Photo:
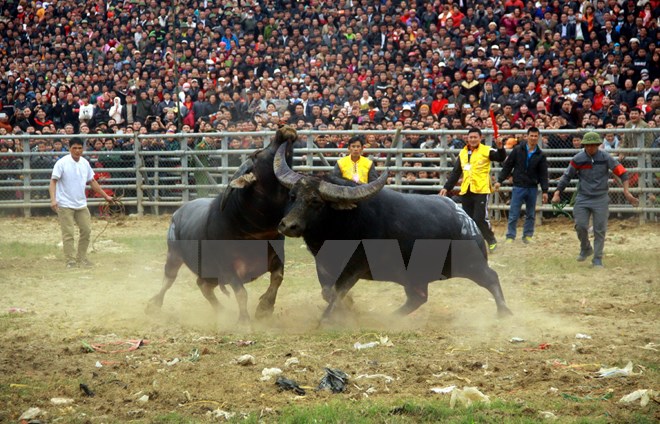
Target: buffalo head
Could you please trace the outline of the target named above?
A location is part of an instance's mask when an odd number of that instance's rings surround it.
[[[376,180],[370,183],[361,185],[340,185],[309,176],[305,176],[293,171],[287,163],[284,148],[280,147],[276,153],[273,165],[275,175],[282,185],[290,190],[289,199],[289,210],[278,226],[278,232],[290,237],[300,237],[305,232],[308,223],[313,221],[320,216],[322,209],[328,206],[334,209],[352,209],[356,207],[357,203],[368,199],[374,196],[385,186],[387,179],[387,171],[383,172]]]
[[[271,201],[278,204],[285,202],[286,190],[283,190],[273,175],[273,157],[281,146],[286,162],[291,163],[293,156],[293,145],[297,139],[297,131],[292,126],[283,126],[277,131],[273,140],[266,148],[255,151],[239,168],[232,177],[228,187],[224,192],[220,208],[224,210],[227,204],[236,191],[241,191],[241,189],[254,188],[256,196],[271,195]]]
[[[296,129],[290,126],[286,125],[277,130],[275,137],[268,147],[254,152],[247,161],[242,164],[235,174],[230,183],[230,188],[244,188],[254,183],[258,178],[254,171],[255,167],[263,162],[270,168],[270,163],[274,154],[281,146],[285,146],[284,150],[286,158],[290,162],[292,156],[293,144],[297,139],[298,135]],[[271,173],[268,168],[267,173]]]

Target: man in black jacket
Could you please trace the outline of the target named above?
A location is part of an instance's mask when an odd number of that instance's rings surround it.
[[[516,228],[523,202],[526,206],[526,217],[523,229],[523,242],[528,244],[534,234],[535,210],[539,184],[541,185],[543,204],[548,202],[548,166],[546,157],[538,145],[540,135],[539,128],[532,127],[527,130],[527,142],[516,146],[503,164],[503,167],[498,177],[498,181],[494,186],[495,191],[499,190],[501,183],[513,174],[513,186],[506,238],[506,243],[514,240],[516,236]]]

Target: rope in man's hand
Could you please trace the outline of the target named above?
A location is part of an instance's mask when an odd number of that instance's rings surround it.
[[[122,201],[123,195],[119,196],[113,195],[111,201],[107,201],[100,207],[101,211],[103,217],[112,218],[119,216],[123,216],[125,213],[125,209],[124,205]]]
[[[96,251],[95,244],[98,239],[105,231],[109,225],[110,221],[119,217],[125,216],[125,207],[122,201],[123,194],[119,196],[113,195],[111,200],[109,201],[106,200],[100,207],[101,215],[106,220],[106,224],[102,231],[96,236],[92,242],[92,253],[98,252]]]

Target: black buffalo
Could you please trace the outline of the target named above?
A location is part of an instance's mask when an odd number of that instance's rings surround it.
[[[295,173],[286,162],[284,149],[280,149],[274,160],[275,174],[282,184],[290,190],[288,211],[277,229],[288,237],[302,237],[315,258],[318,277],[323,290],[323,296],[329,304],[322,317],[327,317],[359,279],[391,281],[404,285],[407,301],[396,312],[408,315],[428,300],[428,283],[436,280],[454,277],[467,277],[493,294],[499,315],[511,314],[505,302],[497,273],[487,265],[487,245],[473,220],[451,200],[443,197],[401,193],[385,188],[387,172],[371,183],[360,185],[341,179],[320,179]]]
[[[240,321],[247,321],[249,317],[247,310],[247,295],[244,284],[270,271],[270,284],[266,292],[261,296],[256,315],[258,319],[272,313],[278,290],[283,278],[283,236],[278,233],[277,227],[284,213],[289,191],[277,181],[273,171],[273,158],[279,146],[289,164],[292,159],[293,144],[297,138],[296,130],[287,126],[279,129],[274,139],[267,148],[256,151],[238,168],[225,192],[214,199],[207,198],[197,199],[182,206],[173,215],[168,233],[168,250],[163,284],[160,292],[149,301],[148,312],[160,309],[166,292],[172,285],[180,268],[184,263],[198,276],[197,283],[202,293],[215,309],[219,310],[221,306],[213,290],[218,286],[227,295],[225,285],[229,285],[234,291],[238,304]]]

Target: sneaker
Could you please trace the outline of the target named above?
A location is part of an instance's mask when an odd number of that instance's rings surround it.
[[[488,245],[488,247],[490,252],[494,252],[496,250],[497,246],[497,242],[495,242]]]
[[[532,242],[532,236],[523,236],[522,241],[523,243],[528,244]]]
[[[89,268],[94,266],[94,264],[90,261],[87,259],[81,259],[79,262],[81,267]]]
[[[584,261],[590,256],[594,253],[593,248],[590,247],[587,251],[581,250],[576,260],[579,262],[583,262]]]
[[[593,258],[592,263],[592,267],[595,268],[604,268],[604,266],[601,258]]]
[[[66,268],[69,269],[76,268],[77,266],[77,262],[72,260],[66,263]]]
[[[510,244],[514,242],[514,239],[512,238],[506,238],[505,243],[506,244]]]

